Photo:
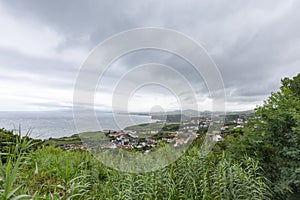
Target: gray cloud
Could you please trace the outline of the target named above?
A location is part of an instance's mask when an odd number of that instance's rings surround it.
[[[33,23],[55,33],[55,37],[61,37],[51,51],[35,56],[36,50],[29,54],[14,47],[0,46],[0,64],[1,80],[4,84],[14,76],[19,78],[16,82],[29,82],[45,87],[57,88],[68,91],[72,90],[80,65],[91,50],[100,42],[118,32],[133,28],[151,26],[174,29],[184,33],[203,45],[216,63],[223,77],[228,102],[233,104],[228,108],[236,110],[253,107],[267,97],[269,93],[278,89],[280,85],[280,79],[286,76],[293,76],[300,71],[300,28],[296,25],[300,24],[300,2],[295,0],[282,1],[276,0],[268,0],[257,2],[240,0],[232,2],[214,0],[204,1],[189,0],[184,2],[179,0],[171,1],[98,1],[94,0],[80,1],[47,1],[31,0],[25,1],[12,0],[8,1],[0,1],[0,6],[16,20],[25,20],[29,25]],[[113,64],[105,76],[104,92],[108,93],[112,91],[111,86],[115,84],[121,76],[134,66],[150,62],[155,62],[172,66],[197,87],[197,92],[203,96],[207,97],[207,91],[204,80],[194,72],[190,65],[178,57],[165,52],[144,50],[140,52],[135,52],[121,58]],[[26,78],[23,74],[31,74],[45,80]],[[163,76],[158,71],[148,75],[154,77]],[[58,102],[49,104],[50,109],[62,104]],[[171,83],[178,84],[175,79],[169,79]],[[132,82],[137,81],[140,77],[136,77]],[[23,31],[17,33],[22,35]],[[36,95],[27,94],[32,97]]]

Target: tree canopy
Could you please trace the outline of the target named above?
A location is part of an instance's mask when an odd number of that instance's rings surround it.
[[[229,148],[235,154],[234,156],[238,157],[242,154],[247,154],[259,160],[264,170],[267,177],[271,182],[273,191],[278,199],[284,199],[288,198],[289,194],[293,192],[300,193],[300,108],[300,73],[298,75],[292,78],[286,78],[282,79],[282,85],[278,92],[271,93],[270,97],[260,106],[255,109],[255,116],[250,119],[245,134],[235,141]]]

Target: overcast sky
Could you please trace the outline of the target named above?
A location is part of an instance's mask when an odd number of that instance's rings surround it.
[[[33,0],[0,0],[0,111],[16,110],[45,110],[68,109],[72,108],[74,84],[81,65],[96,45],[111,36],[125,30],[144,27],[158,27],[176,30],[192,38],[202,45],[218,66],[224,82],[227,100],[226,105],[226,110],[243,110],[252,109],[261,104],[268,97],[271,92],[279,89],[281,77],[294,77],[300,70],[300,1],[294,0],[245,1],[241,0],[232,1],[210,0],[203,1],[193,0],[174,0],[170,1],[152,0],[121,1],[111,0],[53,0],[49,1]],[[102,89],[97,91],[95,99],[97,108],[110,111],[112,103],[112,95],[117,82],[133,67],[151,62],[161,63],[176,68],[194,85],[198,85],[197,98],[200,110],[209,110],[211,101],[209,94],[202,79],[198,77],[190,70],[191,66],[178,57],[165,52],[150,50],[143,50],[123,57],[112,64],[104,78]],[[132,111],[148,111],[153,107],[159,105],[165,109],[176,109],[178,105],[176,98],[170,91],[157,85],[151,85],[135,91],[130,100],[129,106]],[[146,76],[158,77],[165,75],[159,72],[146,72],[138,74],[136,79]],[[167,79],[177,87],[181,85],[177,80]]]

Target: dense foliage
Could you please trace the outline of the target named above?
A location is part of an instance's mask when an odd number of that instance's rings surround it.
[[[264,102],[264,105],[256,108],[254,117],[250,119],[246,129],[246,133],[236,138],[232,136],[228,141],[228,148],[227,150],[232,152],[234,158],[238,158],[243,155],[248,155],[259,161],[264,170],[264,175],[272,182],[272,189],[275,194],[274,198],[283,199],[288,199],[291,193],[300,193],[300,107],[300,74],[291,79],[287,78],[283,79],[280,91],[271,94],[268,100]]]

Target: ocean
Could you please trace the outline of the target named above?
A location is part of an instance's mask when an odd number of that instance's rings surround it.
[[[30,137],[39,139],[58,138],[72,135],[76,133],[87,131],[99,131],[99,129],[104,130],[119,130],[129,126],[137,124],[153,122],[150,116],[141,115],[126,115],[118,114],[114,116],[112,113],[97,113],[98,121],[101,125],[101,128],[95,128],[99,126],[97,126],[87,123],[82,127],[81,125],[80,130],[76,128],[72,112],[58,111],[49,111],[45,112],[0,112],[0,128],[4,128],[9,130],[18,129],[20,128],[22,135],[24,135],[29,131],[31,132]],[[130,120],[128,120],[128,116],[130,116]]]

